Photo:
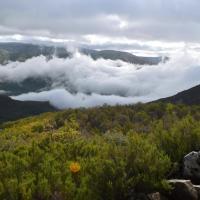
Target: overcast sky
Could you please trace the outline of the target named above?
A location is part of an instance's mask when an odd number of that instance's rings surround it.
[[[0,3],[1,10],[0,14],[1,32],[7,33],[11,33],[15,32],[22,33],[26,32],[31,34],[35,34],[49,36],[77,37],[90,34],[94,34],[119,37],[120,36],[125,36],[132,39],[145,39],[179,41],[199,41],[200,28],[199,24],[200,14],[199,10],[200,6],[200,0],[194,0],[125,0],[124,1],[118,0],[58,0],[54,1],[48,0],[1,0]]]
[[[68,41],[91,45],[97,48],[103,46],[107,48],[138,49],[161,48],[164,46],[156,42],[162,42],[162,44],[170,44],[179,47],[188,44],[198,44],[200,41],[200,11],[199,13],[200,4],[200,0],[54,0],[0,0],[0,41],[8,39],[24,39],[20,35],[27,38],[41,39],[45,40],[52,39],[62,39],[59,41]],[[152,44],[143,45],[147,42],[155,42]],[[172,46],[166,45],[166,49]]]

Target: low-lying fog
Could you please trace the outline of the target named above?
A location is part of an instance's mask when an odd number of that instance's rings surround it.
[[[178,92],[196,85],[200,83],[200,57],[195,56],[185,53],[179,54],[176,56],[170,58],[170,61],[153,66],[146,65],[140,66],[119,61],[114,61],[102,59],[96,60],[96,61],[89,57],[76,52],[72,58],[60,59],[55,57],[48,61],[42,56],[30,59],[23,63],[17,62],[12,62],[4,66],[0,66],[0,82],[21,82],[29,77],[38,78],[49,78],[52,84],[49,90],[42,91],[37,93],[35,92],[28,93],[13,97],[14,99],[23,100],[27,100],[50,101],[51,104],[59,108],[78,107],[84,107],[97,106],[105,104],[113,105],[116,104],[128,104],[138,102],[145,102],[172,95]]]

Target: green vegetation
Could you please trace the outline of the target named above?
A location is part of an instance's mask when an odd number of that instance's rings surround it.
[[[48,199],[75,200],[124,200],[129,199],[137,193],[147,193],[153,191],[164,191],[169,189],[169,185],[165,181],[171,176],[175,177],[179,175],[179,170],[182,159],[185,154],[193,150],[198,150],[200,146],[200,106],[192,106],[176,105],[160,103],[145,104],[140,104],[132,106],[117,106],[113,107],[105,106],[100,108],[82,109],[70,109],[62,112],[48,113],[35,117],[23,119],[15,122],[6,123],[1,125],[0,138],[0,199],[11,200],[24,200],[35,199],[44,200]]]

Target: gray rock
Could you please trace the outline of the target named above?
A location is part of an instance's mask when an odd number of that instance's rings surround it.
[[[169,199],[176,200],[198,200],[198,193],[196,189],[194,187],[190,180],[181,180],[175,179],[173,180],[169,180],[169,182],[172,186],[173,188],[170,194]]]
[[[184,157],[183,168],[183,173],[184,177],[188,178],[195,181],[196,182],[200,182],[200,152],[196,152],[194,151],[188,154]]]
[[[196,190],[198,194],[198,199],[200,199],[200,185],[193,185]]]

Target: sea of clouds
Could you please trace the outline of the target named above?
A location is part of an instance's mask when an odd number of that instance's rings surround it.
[[[58,108],[67,108],[99,106],[105,104],[113,105],[118,104],[129,104],[139,102],[146,102],[165,97],[176,94],[176,93],[194,86],[200,83],[200,56],[194,56],[187,52],[183,52],[171,57],[168,62],[153,66],[147,65],[141,66],[120,61],[114,61],[102,59],[94,60],[90,57],[83,55],[76,51],[73,56],[74,57],[63,59],[57,58],[55,57],[49,61],[43,56],[35,57],[24,62],[11,62],[3,66],[0,65],[0,82],[14,82],[19,83],[28,78],[47,78],[51,80],[51,87],[47,90],[39,92],[32,92],[11,97],[18,100],[27,100],[50,101],[50,103]]]

